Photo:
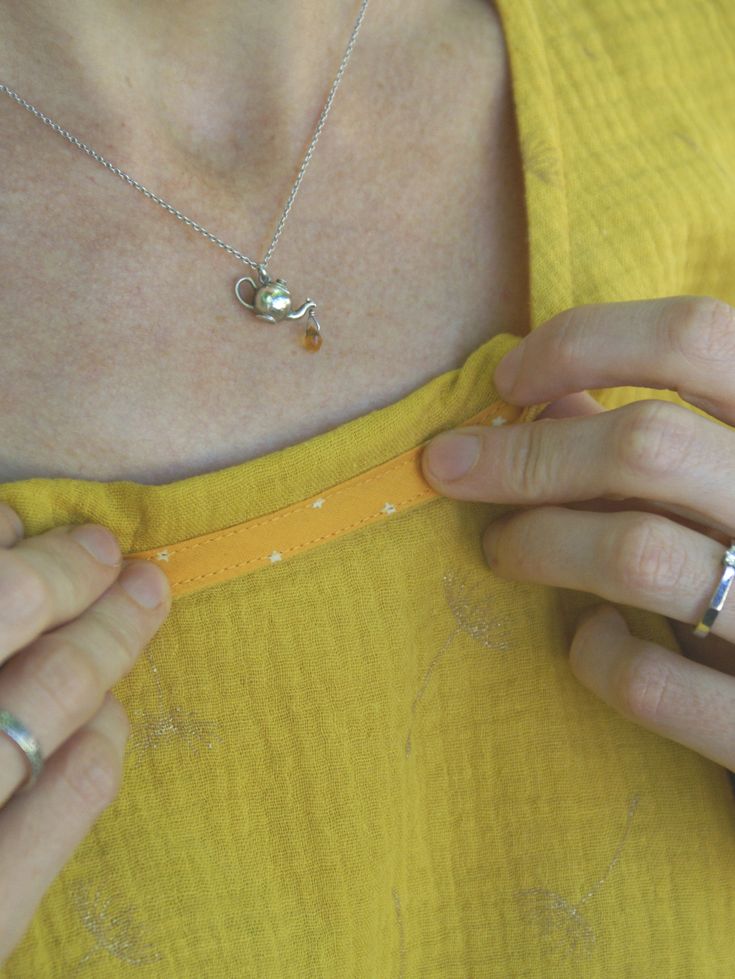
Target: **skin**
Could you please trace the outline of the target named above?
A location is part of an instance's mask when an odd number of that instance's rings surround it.
[[[309,294],[319,303],[325,345],[315,356],[301,349],[302,320],[269,328],[239,306],[231,287],[245,268],[94,163],[5,96],[0,96],[0,264],[4,271],[0,334],[2,357],[0,482],[40,476],[163,483],[231,466],[307,439],[397,400],[444,371],[455,369],[484,341],[499,332],[526,333],[530,324],[527,244],[522,169],[517,150],[509,67],[499,18],[490,5],[476,0],[371,0],[351,61],[269,268],[287,280],[299,302]],[[264,255],[347,42],[360,3],[355,0],[332,17],[307,17],[311,47],[293,47],[290,31],[306,14],[294,3],[295,22],[276,4],[287,33],[267,50],[255,3],[250,34],[250,3],[113,5],[104,0],[85,21],[86,3],[0,0],[0,78],[143,183],[251,257]],[[293,93],[287,86],[292,55],[305,61],[311,77]],[[173,19],[157,26],[152,14],[171,7]],[[113,58],[104,46],[106,31],[116,44]],[[268,57],[283,72],[266,72]]]
[[[586,610],[570,647],[570,668],[578,680],[618,712],[650,730],[686,746],[731,770],[735,769],[735,605],[730,596],[706,640],[693,636],[690,628],[702,618],[722,572],[721,560],[735,522],[733,494],[735,399],[731,385],[735,361],[735,309],[717,298],[682,296],[654,300],[580,306],[559,313],[530,334],[496,367],[495,382],[501,397],[515,405],[549,404],[536,422],[500,428],[470,426],[435,437],[422,454],[423,475],[438,492],[455,499],[519,505],[486,528],[482,542],[490,570],[501,577],[590,592],[605,601]],[[632,636],[621,613],[610,602],[644,609],[670,617],[684,655]],[[677,391],[683,400],[706,411],[712,419],[669,402],[649,399],[606,411],[585,390],[618,386],[639,386]],[[455,442],[466,443],[469,435],[476,437],[477,456],[463,476],[456,467]]]
[[[294,178],[294,160],[301,160],[325,97],[325,65],[331,78],[341,60],[359,8],[358,0],[340,8],[333,0],[245,0],[149,0],[143,4],[122,0],[0,0],[0,61],[9,77],[33,78],[35,93],[54,92],[58,117],[77,119],[81,110],[101,148],[153,173],[186,172],[197,186],[201,180],[214,197],[251,201],[274,188],[289,187]],[[377,89],[374,65],[386,65],[386,75],[398,68],[410,50],[423,42],[425,32],[446,6],[445,0],[405,0],[400,5],[374,0],[366,13],[350,68],[351,118],[374,120],[368,109]],[[458,14],[466,13],[475,3],[463,0],[455,5]],[[358,60],[368,70],[353,69]]]
[[[80,527],[59,527],[26,539],[19,517],[5,502],[0,507],[0,704],[26,724],[40,745],[44,766],[36,783],[27,786],[28,765],[11,738],[0,736],[0,964],[5,961],[24,934],[43,895],[103,810],[116,799],[121,780],[123,755],[130,728],[124,709],[108,690],[129,671],[170,610],[171,596],[166,574],[148,561],[123,561],[118,542],[106,528],[93,524]],[[91,539],[103,548],[93,553],[87,549]]]

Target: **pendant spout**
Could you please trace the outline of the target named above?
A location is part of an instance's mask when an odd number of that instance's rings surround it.
[[[307,298],[307,299],[299,309],[290,311],[286,318],[295,320],[303,317],[304,315],[311,314],[313,310],[316,310],[316,303],[312,300]]]

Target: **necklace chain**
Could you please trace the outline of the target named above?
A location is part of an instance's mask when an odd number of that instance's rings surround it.
[[[96,161],[213,243],[244,263],[261,272],[261,281],[267,277],[266,269],[280,236],[330,110],[334,97],[350,58],[369,0],[363,0],[343,58],[321,114],[315,131],[277,226],[274,236],[262,263],[255,262],[187,216],[165,200],[148,189],[128,174],[108,161],[100,154],[43,113],[0,81],[0,91],[6,94],[56,132],[83,151]]]

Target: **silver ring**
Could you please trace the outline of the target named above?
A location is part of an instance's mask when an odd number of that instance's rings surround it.
[[[0,709],[0,733],[5,734],[17,744],[23,752],[29,764],[29,774],[26,780],[15,792],[21,792],[28,791],[34,784],[42,771],[44,763],[42,753],[38,742],[28,729],[24,726],[16,716],[4,709]]]
[[[724,554],[722,560],[724,571],[707,609],[700,621],[693,630],[693,634],[699,637],[707,637],[719,613],[723,607],[735,577],[735,540]]]

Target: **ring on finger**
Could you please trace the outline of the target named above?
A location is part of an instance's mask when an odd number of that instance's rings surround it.
[[[43,769],[44,761],[40,746],[37,740],[28,729],[14,714],[4,709],[0,709],[0,733],[5,735],[15,742],[24,754],[29,766],[29,773],[27,778],[16,791],[16,793],[26,792],[35,784]]]
[[[704,639],[710,633],[711,628],[724,605],[731,587],[735,578],[735,542],[734,540],[723,556],[722,561],[724,570],[707,609],[702,618],[692,631],[694,635]]]

